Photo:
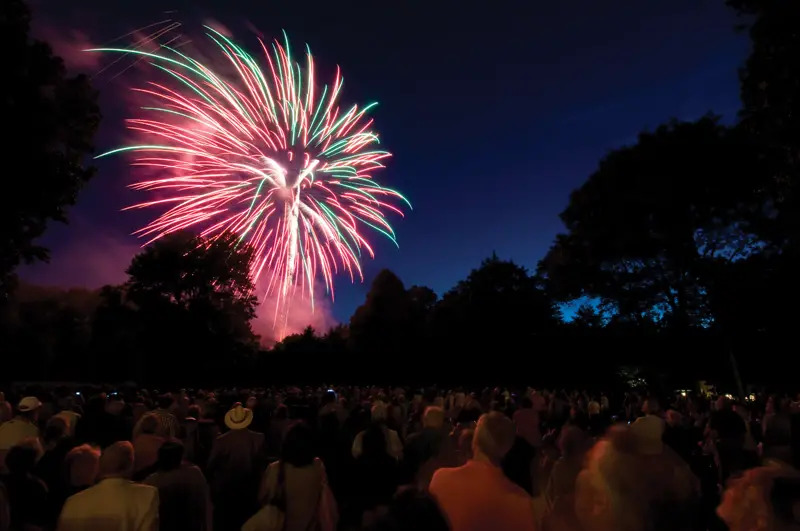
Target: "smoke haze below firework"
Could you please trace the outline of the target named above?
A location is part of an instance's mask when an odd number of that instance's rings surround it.
[[[583,182],[607,150],[632,142],[640,129],[651,128],[672,117],[692,120],[712,109],[731,120],[739,106],[736,71],[748,52],[747,36],[733,32],[738,19],[718,2],[641,2],[574,0],[567,11],[557,3],[502,2],[493,10],[480,9],[481,3],[430,2],[414,1],[395,4],[368,2],[269,2],[241,7],[218,2],[178,0],[169,4],[189,27],[215,18],[251,47],[250,23],[270,39],[285,29],[294,43],[309,43],[318,64],[328,69],[339,63],[345,75],[345,103],[380,101],[374,114],[382,142],[394,155],[380,177],[381,182],[398,189],[413,200],[414,213],[394,223],[400,248],[374,237],[376,260],[364,262],[366,283],[350,285],[348,279],[338,278],[333,316],[344,322],[363,299],[372,278],[384,266],[394,270],[407,285],[426,284],[440,293],[450,288],[493,251],[533,269],[561,227],[557,215],[567,203],[569,191]],[[148,212],[119,213],[120,208],[138,201],[136,194],[124,189],[125,160],[101,161],[97,177],[82,194],[72,217],[81,220],[73,227],[53,226],[44,241],[53,248],[53,264],[23,271],[23,277],[49,284],[93,284],[75,260],[88,241],[114,239],[123,248],[137,241],[127,235],[148,221]],[[68,2],[39,0],[33,4],[37,33],[60,36],[58,52],[69,58],[88,41],[96,45],[158,19],[165,4],[148,0],[118,3],[83,0]],[[119,79],[99,85],[104,119],[96,144],[99,151],[124,140],[119,124],[130,113],[120,99],[127,86]]]

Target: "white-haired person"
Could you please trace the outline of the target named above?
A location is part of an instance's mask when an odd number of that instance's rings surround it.
[[[695,522],[699,497],[699,484],[686,463],[678,455],[662,442],[664,423],[657,417],[649,415],[628,426],[614,426],[589,452],[576,482],[575,501],[575,514],[583,531],[688,530]]]
[[[395,459],[400,460],[403,455],[403,446],[397,431],[391,429],[386,426],[388,413],[388,409],[385,403],[378,401],[372,406],[370,414],[372,423],[381,426],[386,439],[387,453]],[[352,445],[352,456],[357,459],[361,454],[363,450],[363,439],[366,429],[357,434]]]
[[[534,531],[536,527],[532,498],[520,487],[512,482],[502,473],[501,462],[513,445],[515,438],[515,428],[510,419],[497,411],[480,416],[472,441],[473,456],[465,465],[455,468],[441,468],[435,472],[430,483],[430,492],[437,500],[449,523],[452,531],[490,531],[494,530],[515,531]]]
[[[156,531],[159,526],[159,501],[158,490],[154,487],[131,482],[134,466],[134,451],[131,442],[124,441],[115,443],[105,449],[100,458],[99,465],[100,481],[95,485],[67,499],[59,520],[58,529],[62,531],[90,529],[94,531],[129,530]]]

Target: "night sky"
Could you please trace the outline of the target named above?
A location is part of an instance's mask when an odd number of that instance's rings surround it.
[[[230,30],[238,41],[254,49],[253,26],[269,38],[286,29],[295,48],[307,41],[322,68],[341,65],[345,78],[343,104],[377,101],[381,104],[373,114],[383,145],[395,155],[376,177],[384,184],[401,190],[415,207],[405,218],[392,217],[400,249],[375,232],[376,259],[364,262],[365,284],[350,285],[347,277],[338,278],[333,317],[344,322],[363,300],[372,278],[381,268],[392,268],[408,286],[421,283],[442,294],[494,251],[533,270],[562,226],[557,215],[566,206],[569,192],[586,180],[607,150],[634,142],[637,133],[673,118],[692,120],[712,110],[732,121],[739,106],[737,72],[748,52],[747,36],[734,30],[738,18],[719,0],[627,1],[568,0],[561,2],[504,1],[490,2],[410,1],[398,2],[204,1],[85,1],[39,0],[33,4],[36,34],[49,40],[73,69],[94,73],[103,63],[76,51],[90,44],[101,44],[146,24],[171,17],[184,23],[183,30],[201,42],[202,23],[213,19]],[[98,173],[72,210],[70,226],[52,226],[43,241],[54,251],[51,264],[23,268],[22,277],[35,283],[92,287],[125,280],[124,269],[140,243],[130,233],[148,219],[148,213],[119,212],[121,208],[143,198],[124,187],[132,178],[123,156],[100,164]],[[97,79],[104,119],[95,143],[98,153],[118,146],[123,139],[123,119],[134,112],[123,103],[131,79]]]

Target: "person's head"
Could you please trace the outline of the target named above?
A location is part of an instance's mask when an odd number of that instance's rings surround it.
[[[159,396],[157,402],[159,409],[168,409],[172,406],[173,402],[173,398],[170,394],[166,393]]]
[[[281,449],[281,461],[296,467],[303,467],[311,464],[315,457],[313,433],[310,427],[304,421],[298,421],[291,425],[287,431]]]
[[[279,404],[276,409],[275,412],[275,419],[278,420],[286,420],[288,417],[288,407],[284,404]]]
[[[386,437],[384,431],[379,426],[373,425],[364,431],[362,442],[362,455],[367,458],[376,458],[386,454]]]
[[[22,476],[32,472],[37,462],[38,456],[37,448],[32,444],[26,441],[11,448],[6,455],[5,463],[11,475],[18,476]]]
[[[115,392],[110,395],[107,400],[105,406],[105,411],[110,414],[115,415],[120,415],[125,407],[125,402],[121,394]]]
[[[101,478],[130,478],[132,474],[134,465],[134,452],[132,444],[127,441],[120,441],[111,445],[104,450],[100,458],[99,465],[99,474]]]
[[[666,424],[671,427],[679,427],[682,423],[682,415],[677,410],[671,409],[666,412]]]
[[[587,409],[589,415],[592,416],[599,415],[601,410],[600,404],[598,402],[594,401],[590,401],[588,404]]]
[[[386,405],[382,402],[377,402],[372,406],[370,414],[372,422],[378,424],[386,422],[387,418],[387,409]]]
[[[574,426],[568,426],[570,425],[564,427],[559,435],[557,443],[558,448],[564,458],[570,458],[581,454],[585,447],[585,436],[582,430]]]
[[[199,405],[194,404],[194,405],[189,406],[187,409],[187,418],[191,418],[197,420],[201,418],[201,409]]]
[[[531,409],[533,408],[533,404],[531,399],[530,396],[524,396],[522,399],[521,404],[521,408],[524,409]]]
[[[764,531],[768,530],[783,531],[797,531],[800,527],[800,474],[792,468],[766,466],[747,470],[739,477],[731,480],[723,494],[722,501],[717,509],[717,513],[731,531]]]
[[[722,395],[717,398],[716,403],[716,410],[721,411],[732,410],[732,401],[725,396]]]
[[[147,414],[142,417],[140,427],[141,433],[153,435],[158,431],[159,425],[159,420],[157,416],[153,414]]]
[[[42,405],[38,398],[32,396],[28,396],[20,400],[17,408],[20,416],[27,419],[32,422],[36,422],[38,419],[41,406]]]
[[[43,438],[45,445],[51,445],[56,443],[67,435],[67,426],[63,417],[52,417],[47,423],[44,431]]]
[[[642,412],[647,415],[657,415],[660,411],[660,405],[658,400],[653,397],[648,397],[643,403],[642,408]]]
[[[65,459],[65,464],[68,475],[68,481],[71,486],[76,487],[83,487],[93,485],[96,480],[99,473],[99,463],[101,454],[100,450],[87,444],[84,444],[71,450],[67,455]]]
[[[443,408],[436,406],[429,406],[424,411],[422,420],[423,428],[442,429],[445,421],[445,413]]]
[[[503,458],[513,445],[515,438],[515,429],[512,421],[500,412],[491,412],[480,416],[475,431],[472,444],[473,454],[476,459],[482,458],[494,464],[499,465]]]
[[[167,441],[160,446],[158,453],[158,462],[157,460],[158,469],[162,471],[168,471],[178,469],[183,461],[184,451],[184,445],[178,441]]]

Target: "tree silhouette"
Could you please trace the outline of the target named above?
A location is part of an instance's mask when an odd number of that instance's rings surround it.
[[[613,305],[621,318],[637,323],[658,322],[678,329],[708,324],[711,316],[706,297],[709,287],[703,275],[708,271],[704,261],[725,257],[730,261],[745,257],[759,248],[749,231],[752,214],[759,209],[754,193],[760,187],[758,159],[741,134],[719,125],[715,117],[710,116],[693,123],[670,122],[651,133],[642,133],[636,145],[615,150],[602,160],[597,171],[570,196],[570,203],[560,216],[569,232],[557,236],[555,243],[541,263],[539,270],[553,296],[563,301],[587,296],[600,298],[604,303]]]
[[[395,354],[404,352],[409,347],[412,316],[412,307],[411,300],[400,279],[392,272],[385,269],[376,276],[367,295],[365,303],[357,308],[350,320],[348,345],[356,352],[362,355],[379,354]]]
[[[4,122],[9,125],[0,152],[5,163],[7,184],[0,196],[0,301],[7,297],[15,282],[13,272],[20,263],[48,259],[48,250],[34,242],[44,233],[49,220],[66,222],[66,207],[74,204],[79,191],[94,173],[94,169],[85,165],[85,158],[92,150],[92,139],[100,119],[96,96],[85,76],[68,77],[61,59],[54,55],[47,44],[29,39],[30,12],[22,0],[5,0],[0,7],[0,34],[4,75],[8,81],[0,84],[0,106]]]
[[[139,352],[147,358],[144,367],[157,366],[163,368],[160,377],[186,378],[186,367],[217,371],[233,370],[236,360],[243,360],[256,348],[256,338],[250,326],[257,304],[249,274],[252,252],[244,246],[238,246],[238,237],[229,234],[209,241],[184,233],[176,233],[158,240],[134,258],[127,271],[129,278],[124,287],[125,299],[135,310],[134,326],[138,331]]]
[[[434,325],[438,345],[457,345],[459,350],[474,351],[508,350],[521,351],[529,350],[534,338],[552,333],[558,324],[558,313],[544,292],[538,289],[536,280],[527,273],[526,269],[510,261],[501,260],[495,255],[485,261],[466,278],[445,294],[437,306],[434,318]]]

